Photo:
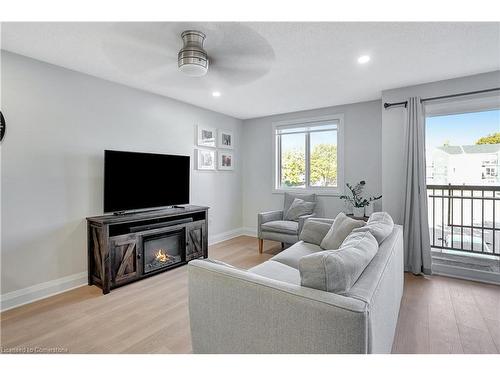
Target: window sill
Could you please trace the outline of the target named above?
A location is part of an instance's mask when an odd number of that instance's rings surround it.
[[[295,189],[291,188],[292,189],[280,188],[272,188],[272,194],[297,193],[295,194],[311,194],[313,193],[319,196],[330,196],[339,197],[345,193],[338,188],[299,188]]]

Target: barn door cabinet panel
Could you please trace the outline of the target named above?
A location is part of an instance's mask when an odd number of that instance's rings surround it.
[[[207,242],[208,244],[206,229],[206,223],[205,220],[191,223],[187,227],[187,259],[190,260],[198,258],[207,256]]]
[[[140,266],[141,252],[139,248],[140,244],[138,235],[128,235],[113,237],[110,240],[110,244],[112,260],[111,263],[111,276],[112,288],[134,280],[140,276]]]

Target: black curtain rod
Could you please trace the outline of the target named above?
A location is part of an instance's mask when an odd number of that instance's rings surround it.
[[[441,96],[425,98],[421,99],[421,103],[429,101],[456,97],[469,95],[485,93],[489,92],[498,91],[500,90],[500,87],[496,88],[494,88],[476,91],[460,93],[458,94],[454,94]],[[384,108],[386,109],[392,107],[399,106],[403,106],[403,104],[406,109],[407,103],[407,101],[401,101],[403,102],[388,103],[384,103]]]

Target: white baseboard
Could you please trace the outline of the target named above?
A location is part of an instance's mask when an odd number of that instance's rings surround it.
[[[54,280],[38,284],[25,288],[0,295],[0,311],[4,311],[46,298],[82,286],[87,285],[88,281],[87,276],[87,272],[82,272]]]
[[[87,285],[88,281],[87,276],[87,272],[82,272],[77,274],[71,275],[58,279],[42,283],[0,295],[0,311],[5,311],[61,293],[82,286]],[[213,245],[242,235],[256,236],[256,230],[252,228],[237,228],[232,230],[209,236],[209,245]]]
[[[242,235],[242,228],[237,228],[232,230],[212,235],[209,234],[208,245],[213,245]]]
[[[233,238],[244,235],[253,237],[257,237],[257,232],[256,228],[248,227],[242,227],[210,236],[209,234],[209,245],[213,245]]]
[[[242,230],[242,235],[250,236],[253,237],[257,237],[257,228],[255,227],[244,227],[240,229]]]
[[[500,285],[500,275],[496,273],[478,270],[474,270],[448,265],[443,265],[432,265],[432,274],[437,275],[474,281]]]

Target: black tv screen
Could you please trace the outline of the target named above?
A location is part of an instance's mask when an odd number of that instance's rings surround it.
[[[190,156],[158,154],[117,151],[105,150],[104,161],[104,212],[112,212],[162,207],[189,203]]]

